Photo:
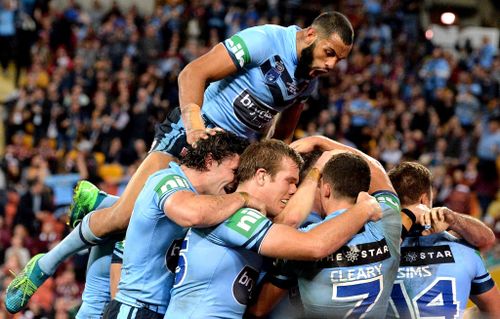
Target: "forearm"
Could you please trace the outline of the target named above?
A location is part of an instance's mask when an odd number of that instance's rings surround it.
[[[324,151],[337,150],[342,150],[354,153],[364,158],[367,162],[370,168],[371,176],[371,180],[369,194],[382,189],[395,192],[389,178],[386,173],[384,168],[377,160],[355,148],[348,146],[328,138],[321,136],[314,136],[310,138],[312,142],[322,150]]]
[[[358,233],[361,228],[369,221],[369,218],[364,205],[355,205],[347,211],[340,215],[316,227],[310,231],[316,235],[318,241],[323,241],[325,245],[326,250],[322,252],[322,256],[320,258],[324,257],[338,250],[354,236]]]
[[[306,218],[311,213],[315,198],[315,194],[318,186],[318,182],[320,178],[321,174],[317,168],[313,168],[301,183],[296,193],[290,199],[283,211],[273,219],[273,222],[278,223],[285,224],[296,228],[301,225]]]
[[[473,217],[455,212],[451,212],[447,218],[451,219],[449,223],[451,229],[469,243],[474,246],[481,250],[489,249],[494,245],[495,241],[495,236],[492,230],[486,225],[479,220]]]
[[[190,200],[183,203],[182,208],[180,208],[176,214],[175,222],[184,227],[197,227],[202,228],[217,225],[225,220],[239,209],[245,206],[246,200],[244,196],[241,193],[238,192],[230,194],[216,196],[212,195],[196,195]]]
[[[277,119],[272,131],[272,138],[278,139],[283,141],[288,144],[292,141],[294,132],[298,122],[303,109],[303,104],[301,103],[291,107],[288,109],[277,115]]]
[[[179,104],[182,111],[182,107],[191,103],[193,103],[201,107],[203,102],[203,98],[205,87],[207,81],[208,80],[201,76],[194,70],[192,65],[187,65],[179,75],[178,79],[179,93]]]
[[[266,315],[270,313],[279,302],[286,294],[287,290],[278,287],[269,282],[264,282],[259,292],[258,298],[254,304],[247,308],[247,310],[245,318],[265,318]]]

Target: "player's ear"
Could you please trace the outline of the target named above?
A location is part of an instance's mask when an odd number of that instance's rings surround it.
[[[320,191],[321,197],[326,199],[330,198],[332,192],[331,191],[331,186],[330,184],[325,182],[322,180],[321,179],[320,186]]]
[[[420,197],[419,199],[419,203],[424,205],[428,207],[432,207],[431,204],[432,204],[428,194],[427,193],[423,193]]]
[[[215,162],[211,153],[210,153],[205,156],[205,168],[208,170],[210,170],[216,162],[216,160]]]
[[[263,168],[258,168],[255,174],[256,181],[259,186],[263,186],[268,175],[267,171]]]
[[[307,46],[311,45],[317,38],[318,34],[317,35],[317,30],[313,27],[311,26],[307,28],[306,35],[306,41]]]

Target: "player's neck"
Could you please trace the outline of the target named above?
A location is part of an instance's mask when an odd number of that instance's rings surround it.
[[[196,191],[200,194],[205,194],[206,190],[206,182],[202,172],[199,171],[182,165],[181,168],[191,184],[192,184]]]
[[[333,199],[328,200],[326,204],[325,205],[325,212],[326,216],[327,216],[339,210],[352,208],[351,207],[355,205],[350,200],[340,199],[335,199],[331,198]]]
[[[306,29],[302,29],[297,32],[296,35],[296,50],[297,58],[300,60],[302,50],[307,46],[305,39],[306,39],[306,33],[307,27]]]

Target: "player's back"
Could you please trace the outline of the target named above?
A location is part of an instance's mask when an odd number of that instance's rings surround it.
[[[445,232],[428,236],[408,237],[403,243],[401,249],[401,262],[397,278],[392,291],[392,299],[387,317],[394,318],[433,317],[440,316],[447,318],[461,318],[465,309],[470,294],[476,294],[489,290],[492,286],[491,277],[487,271],[478,252],[473,248],[465,244],[449,234]]]
[[[174,286],[171,292],[172,296],[165,318],[241,318],[252,295],[253,288],[256,286],[263,258],[257,253],[261,243],[271,224],[267,218],[254,210],[245,208],[240,210],[223,223],[216,227],[203,229],[191,229],[186,236],[181,248]]]
[[[347,243],[333,254],[313,263],[291,263],[298,278],[300,292],[307,318],[342,318],[350,316],[364,316],[364,318],[383,318],[386,312],[392,286],[397,273],[399,262],[399,241],[401,230],[401,225],[399,211],[399,200],[395,194],[388,192],[380,192],[372,195],[379,201],[383,210],[383,218],[377,222],[369,222]],[[331,214],[325,218],[325,221],[334,218],[346,211],[341,210]],[[312,224],[309,228],[316,226]]]

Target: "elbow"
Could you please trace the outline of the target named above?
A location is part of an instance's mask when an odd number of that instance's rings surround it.
[[[178,83],[180,88],[183,83],[187,83],[186,82],[189,77],[191,71],[191,67],[190,64],[188,64],[182,69],[178,76]]]
[[[496,238],[494,232],[490,229],[489,228],[488,234],[485,238],[484,241],[483,245],[482,245],[479,247],[478,248],[482,251],[491,249],[495,244],[496,242]]]
[[[175,221],[179,226],[187,228],[196,227],[200,227],[204,225],[204,223],[203,216],[198,212],[192,212],[184,214],[183,215],[181,219]]]

